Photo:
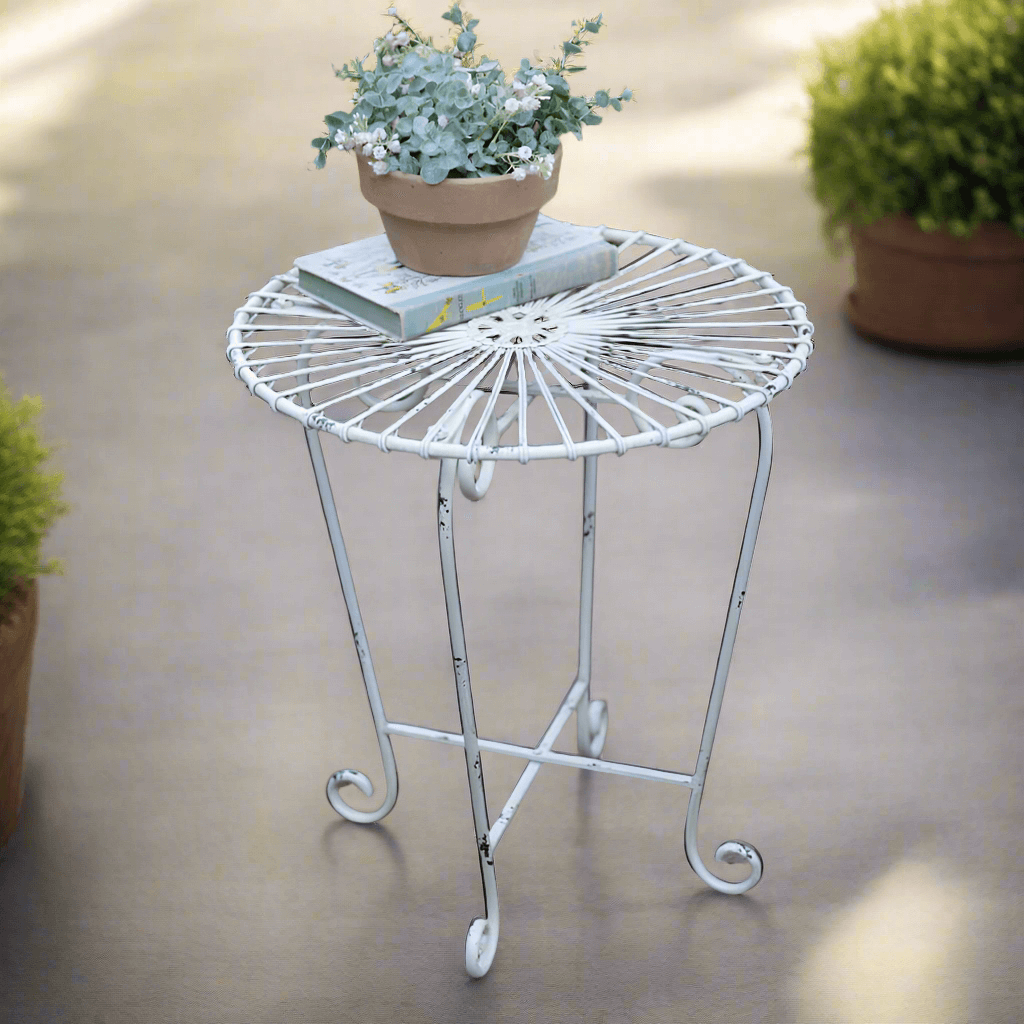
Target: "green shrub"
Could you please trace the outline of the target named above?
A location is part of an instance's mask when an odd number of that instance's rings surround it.
[[[850,227],[900,213],[911,214],[925,232],[945,228],[956,237],[969,237],[981,222],[1002,222],[1024,238],[1024,0],[923,0],[903,9],[885,8],[877,18],[842,40],[818,42],[815,75],[804,81],[811,101],[808,145],[799,152],[809,156],[814,196],[824,209],[823,232],[833,257],[842,254]]]
[[[42,410],[42,400],[37,396],[24,396],[19,403],[13,404],[0,375],[0,622],[17,588],[40,574],[54,573],[63,574],[64,566],[58,559],[41,566],[39,559],[42,540],[56,519],[70,510],[70,506],[59,499],[63,474],[44,474],[39,467],[53,452],[42,445],[32,423]]]

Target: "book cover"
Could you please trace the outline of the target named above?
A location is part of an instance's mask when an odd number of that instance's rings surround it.
[[[396,340],[407,340],[480,315],[611,277],[617,272],[617,247],[604,240],[598,227],[579,226],[540,215],[522,259],[504,272],[476,277],[428,276],[399,264],[384,233],[295,259],[299,290]]]

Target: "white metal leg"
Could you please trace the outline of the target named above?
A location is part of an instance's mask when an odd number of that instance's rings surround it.
[[[577,682],[583,682],[584,689],[576,709],[577,731],[577,746],[579,753],[594,758],[600,757],[606,739],[608,724],[608,712],[605,700],[590,700],[596,513],[597,473],[597,456],[586,456],[584,460],[584,478],[580,608],[579,613],[579,648]],[[596,418],[585,411],[585,440],[590,441],[597,439],[598,427]]]
[[[466,938],[466,969],[472,977],[482,977],[489,970],[496,951],[499,929],[499,912],[493,852],[490,846],[490,827],[487,809],[480,749],[478,741],[456,567],[453,528],[453,492],[458,460],[446,459],[441,462],[438,495],[438,526],[442,574],[465,757],[468,776],[477,847],[484,892],[485,917],[473,919]]]
[[[767,405],[756,408],[759,432],[759,452],[754,484],[737,567],[695,770],[692,781],[684,831],[684,844],[687,860],[694,871],[706,884],[723,893],[736,894],[748,891],[761,879],[764,862],[755,847],[742,841],[727,841],[716,848],[715,859],[720,862],[733,863],[749,862],[751,870],[747,878],[737,883],[726,882],[709,871],[701,859],[697,847],[697,827],[700,804],[721,707],[741,611],[746,592],[752,558],[769,479],[772,456],[772,428]]]
[[[395,805],[398,794],[398,774],[392,746],[370,652],[358,605],[355,589],[324,458],[318,430],[304,428],[305,435],[343,594],[378,741],[386,783],[385,795],[379,807],[371,812],[354,809],[340,797],[339,788],[352,784],[369,797],[375,791],[371,781],[363,772],[353,769],[343,769],[331,774],[325,790],[329,803],[343,817],[358,823],[375,822],[385,817]],[[312,402],[307,391],[301,398],[308,408]],[[312,350],[311,344],[303,344],[301,351],[305,354]],[[302,383],[308,383],[307,373],[298,375]],[[311,340],[319,333],[310,331],[308,336]],[[308,361],[300,358],[300,365],[308,365]]]

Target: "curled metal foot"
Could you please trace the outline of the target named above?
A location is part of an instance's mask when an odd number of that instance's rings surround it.
[[[578,750],[581,755],[593,758],[599,758],[602,752],[606,738],[608,726],[608,714],[606,701],[600,700],[590,700],[585,708],[577,708],[577,714]]]
[[[701,795],[701,789],[693,789],[691,793],[685,828],[685,854],[692,869],[709,887],[726,894],[739,894],[749,891],[759,882],[763,872],[763,860],[754,846],[742,841],[726,841],[717,848],[714,859],[719,862],[734,864],[746,862],[750,865],[750,874],[740,882],[728,882],[711,873],[703,863],[697,849],[697,824]]]
[[[498,921],[492,922],[484,918],[476,918],[471,922],[466,939],[466,969],[470,976],[477,978],[483,977],[491,967],[496,952],[498,940]]]
[[[388,791],[383,803],[378,809],[371,811],[361,811],[353,808],[340,797],[339,788],[349,785],[354,785],[367,796],[372,796],[374,788],[369,778],[359,770],[345,769],[333,773],[328,780],[326,791],[327,799],[334,810],[343,817],[356,823],[368,823],[380,820],[393,808],[397,798],[397,776],[392,786],[389,779]]]

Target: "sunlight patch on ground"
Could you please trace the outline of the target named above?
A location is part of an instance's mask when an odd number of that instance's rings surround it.
[[[977,915],[975,895],[966,882],[945,875],[929,862],[909,860],[898,864],[868,887],[853,904],[839,912],[808,954],[794,989],[804,1022],[828,1020],[837,1024],[906,1024],[918,1021],[941,1021],[945,1024],[966,1024],[968,1017],[968,995],[961,982],[969,970],[963,962],[975,955],[969,937],[971,924]]]
[[[7,82],[36,62],[59,55],[101,31],[110,29],[130,15],[149,4],[152,0],[73,0],[60,4],[34,5],[0,20],[0,65],[4,70],[4,77]]]
[[[798,2],[743,14],[736,19],[735,29],[753,43],[768,43],[797,52],[813,49],[816,41],[844,36],[878,15],[882,9],[906,7],[911,0],[888,0],[884,3],[877,0],[849,0],[839,3],[824,3],[820,2]]]
[[[47,141],[47,135],[69,122],[99,77],[102,68],[91,54],[78,50],[99,32],[106,31],[148,4],[151,0],[77,0],[62,4],[34,5],[0,20],[0,65],[4,72],[0,84],[0,219],[12,213],[23,201],[24,191],[7,180],[13,170],[39,163],[54,151]]]

